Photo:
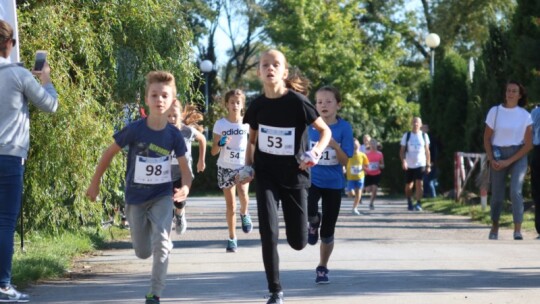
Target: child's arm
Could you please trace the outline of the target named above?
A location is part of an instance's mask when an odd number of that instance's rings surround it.
[[[366,154],[363,154],[362,159],[363,166],[362,164],[362,166],[364,171],[369,170],[369,159],[368,159]]]
[[[101,178],[106,170],[109,166],[111,162],[114,157],[122,148],[117,144],[113,143],[105,150],[96,168],[90,184],[86,192],[86,196],[92,201],[95,201],[99,193],[100,184],[101,182]]]
[[[379,162],[379,167],[380,169],[384,169],[384,156],[381,152],[381,158]]]
[[[298,167],[302,170],[306,170],[306,169],[315,165],[320,157],[322,153],[330,141],[332,135],[330,129],[321,117],[318,117],[311,125],[318,131],[320,135],[319,140],[310,150],[312,155],[317,159],[313,161],[302,161]]]
[[[213,133],[213,142],[211,150],[211,155],[214,156],[220,153],[221,147],[219,146],[219,142],[222,136],[216,133]]]
[[[346,153],[342,150],[340,144],[336,142],[332,137],[328,145],[328,146],[332,148],[336,151],[336,154],[339,164],[346,166],[348,161],[348,157]]]
[[[204,171],[206,166],[205,162],[206,148],[206,139],[204,135],[200,132],[194,129],[195,139],[198,142],[199,146],[199,157],[197,165],[197,172],[202,172]]]
[[[186,200],[190,190],[192,182],[192,177],[187,160],[185,156],[182,156],[177,158],[179,165],[181,173],[182,187],[174,189],[173,197],[174,201],[184,201]]]
[[[250,166],[252,166],[254,162],[254,158],[255,146],[258,134],[258,131],[251,128],[249,130],[248,142],[246,150],[245,165]]]

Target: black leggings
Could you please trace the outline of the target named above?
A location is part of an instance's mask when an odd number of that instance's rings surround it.
[[[309,190],[308,201],[308,215],[310,220],[318,215],[318,202],[322,197],[322,224],[320,230],[321,242],[325,238],[331,238],[334,236],[335,228],[339,214],[341,205],[341,199],[342,189],[336,189],[320,188],[314,185],[313,184]]]
[[[535,206],[535,224],[536,232],[540,235],[540,145],[535,145],[532,154],[532,158],[530,166],[531,172],[531,184],[532,196]]]
[[[302,250],[307,244],[307,189],[294,189],[284,188],[274,181],[267,179],[256,177],[256,195],[258,211],[259,225],[259,230],[261,238],[263,259],[268,285],[269,292],[278,292],[282,290],[279,274],[279,255],[277,249],[279,234],[278,201],[282,201],[281,202],[285,224],[287,241],[292,248],[296,250]]]

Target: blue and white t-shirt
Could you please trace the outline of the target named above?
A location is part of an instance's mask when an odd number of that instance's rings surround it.
[[[141,204],[155,198],[169,195],[172,196],[171,161],[171,153],[174,152],[177,157],[185,156],[186,150],[186,146],[183,138],[180,132],[175,126],[168,124],[164,129],[157,131],[147,128],[146,119],[141,119],[128,125],[114,135],[115,142],[122,148],[128,147],[125,183],[125,200],[127,204]]]
[[[319,161],[317,165],[311,168],[311,176],[312,184],[320,188],[333,189],[343,189],[344,187],[343,167],[338,161],[336,152],[332,147],[327,147],[322,153]],[[332,137],[338,144],[339,142],[341,148],[349,158],[352,157],[354,150],[353,133],[351,125],[346,121],[340,118],[339,117],[335,124],[329,125],[332,133]],[[319,140],[320,134],[315,128],[310,127],[308,131],[309,140],[311,149]]]

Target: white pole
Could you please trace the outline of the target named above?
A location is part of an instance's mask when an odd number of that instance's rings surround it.
[[[13,27],[14,31],[14,37],[17,41],[17,44],[11,53],[10,58],[11,62],[20,62],[20,58],[19,47],[20,42],[18,32],[18,25],[16,9],[16,0],[2,0],[0,3],[0,19],[1,19],[9,23]]]

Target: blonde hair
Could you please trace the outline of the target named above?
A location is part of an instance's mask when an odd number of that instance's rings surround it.
[[[301,71],[297,68],[290,69],[286,58],[284,54],[280,51],[276,49],[270,49],[260,53],[260,58],[267,54],[273,53],[277,53],[281,55],[284,61],[285,68],[288,70],[288,77],[284,81],[286,87],[299,93],[307,96],[311,87],[311,82],[307,78],[302,75]]]
[[[172,93],[174,98],[176,95],[176,90],[175,77],[171,73],[164,71],[151,71],[146,75],[146,79],[145,96],[147,96],[150,85],[154,84],[155,83],[160,83],[168,85],[172,87],[173,91]]]

